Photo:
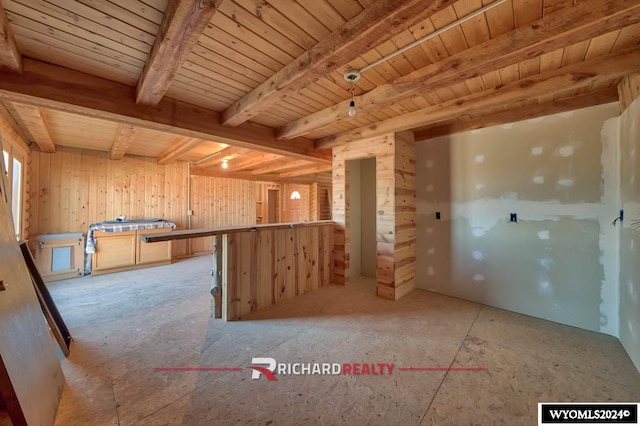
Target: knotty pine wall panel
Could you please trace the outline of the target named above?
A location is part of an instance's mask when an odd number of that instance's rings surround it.
[[[333,219],[336,224],[334,228],[334,257],[333,282],[343,284],[348,282],[350,265],[349,254],[350,230],[351,226],[347,161],[376,158],[376,265],[377,295],[396,301],[415,287],[415,169],[413,132],[392,133],[369,139],[347,143],[333,148],[333,172],[332,203]]]
[[[33,236],[41,234],[80,232],[85,233],[91,223],[114,219],[124,214],[129,219],[161,218],[175,222],[179,230],[188,228],[187,201],[187,164],[182,161],[160,166],[154,158],[127,156],[122,160],[115,161],[108,159],[110,153],[70,148],[58,147],[57,153],[51,154],[34,151],[30,154],[30,217],[28,233]],[[191,192],[192,207],[192,228],[231,225],[246,225],[255,223],[255,209],[256,191],[254,182],[212,177],[193,176]],[[174,256],[184,256],[192,253],[211,251],[211,239],[199,239],[189,243],[183,240],[174,242]]]

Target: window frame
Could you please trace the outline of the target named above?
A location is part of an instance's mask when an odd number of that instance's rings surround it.
[[[17,240],[21,240],[24,236],[26,231],[25,226],[26,204],[27,195],[26,186],[27,166],[28,152],[25,152],[20,146],[15,144],[8,138],[2,138],[3,134],[0,134],[0,147],[3,152],[1,161],[4,161],[4,152],[8,153],[8,164],[5,164],[5,171],[6,175],[4,176],[6,185],[5,190],[10,210],[13,216],[13,207],[14,196],[13,192],[14,180],[14,160],[18,161],[21,165],[20,178],[19,216],[17,225],[14,221],[15,236]]]

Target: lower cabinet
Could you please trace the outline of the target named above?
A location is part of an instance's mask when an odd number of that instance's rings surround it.
[[[56,234],[40,235],[36,236],[34,240],[29,241],[29,246],[34,257],[35,262],[41,276],[45,282],[48,282],[76,277],[84,275],[84,253],[85,239],[83,233],[70,233],[68,234]]]
[[[152,243],[145,243],[139,240],[140,235],[167,232],[167,227],[162,229],[138,230],[119,232],[112,232],[95,231],[94,235],[96,243],[92,261],[92,275],[98,275],[106,273],[171,263],[172,257],[171,241]]]

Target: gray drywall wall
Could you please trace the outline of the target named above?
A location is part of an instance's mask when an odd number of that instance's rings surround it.
[[[620,244],[620,310],[619,314],[620,330],[620,340],[636,366],[640,371],[640,98],[637,98],[620,117],[621,180],[621,195],[625,218],[622,224]]]
[[[376,263],[377,259],[376,252],[376,162],[375,158],[361,160],[361,260],[361,275],[369,277],[376,278]]]
[[[362,257],[361,250],[361,225],[362,221],[361,196],[361,160],[346,161],[346,166],[348,178],[347,182],[349,194],[348,198],[349,202],[350,228],[349,257],[350,266],[349,271],[349,276],[353,277],[357,277],[361,276],[361,261]]]
[[[570,325],[614,335],[619,332],[618,259],[618,231],[611,225],[619,206],[617,127],[618,104],[614,103],[525,121],[416,142],[417,254],[417,287],[426,289]],[[519,223],[509,223],[509,213],[517,213]],[[442,220],[435,220],[435,212],[441,212]]]

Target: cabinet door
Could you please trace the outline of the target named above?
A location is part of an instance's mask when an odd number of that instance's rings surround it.
[[[96,250],[92,259],[94,271],[99,270],[131,266],[135,265],[136,257],[136,231],[116,232],[112,233],[97,231],[93,234],[96,238]]]
[[[144,243],[138,238],[136,239],[137,247],[137,255],[136,264],[143,264],[161,262],[170,262],[172,258],[172,248],[171,241],[167,241],[150,243]],[[138,230],[138,236],[157,233],[163,233],[171,230],[169,227],[164,229]]]

